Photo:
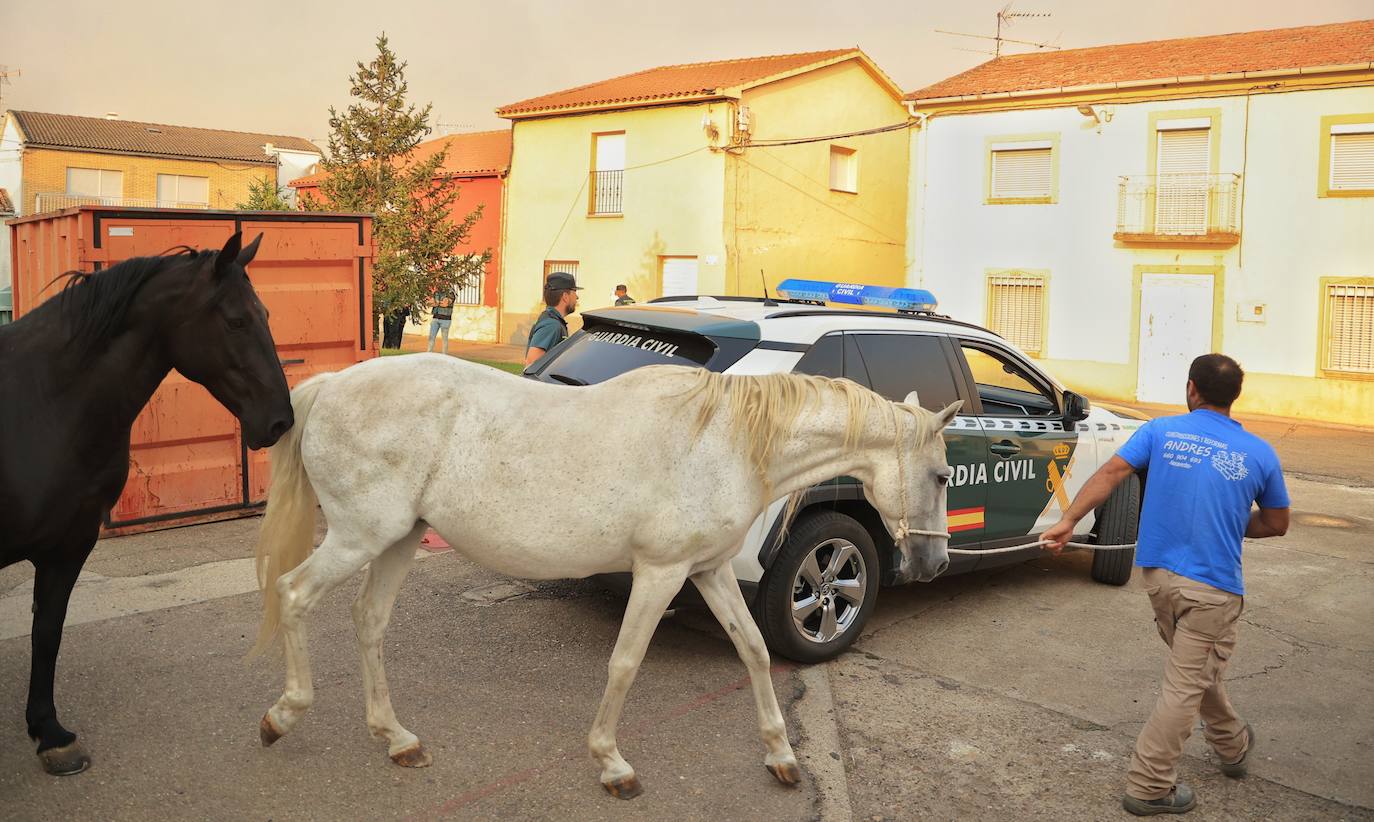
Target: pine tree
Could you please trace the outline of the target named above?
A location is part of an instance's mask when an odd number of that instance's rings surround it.
[[[293,207],[286,197],[285,189],[279,188],[276,184],[276,177],[273,175],[249,182],[249,196],[246,202],[236,204],[236,208],[240,210],[265,211],[291,211]]]
[[[383,320],[383,347],[399,347],[406,316],[417,316],[437,292],[458,290],[481,277],[490,259],[490,249],[481,254],[454,254],[455,246],[465,242],[482,213],[481,206],[461,219],[449,219],[460,192],[455,179],[438,176],[448,150],[441,150],[418,162],[413,157],[413,150],[429,133],[430,104],[420,108],[407,102],[406,63],[397,60],[384,33],[376,38],[377,56],[369,63],[357,62],[357,72],[350,77],[350,94],[358,100],[341,113],[331,106],[328,157],[321,163],[326,175],[320,185],[320,198],[302,197],[304,208],[374,213],[374,321]]]

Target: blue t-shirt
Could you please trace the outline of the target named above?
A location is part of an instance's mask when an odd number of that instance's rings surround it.
[[[1135,558],[1137,566],[1164,568],[1182,576],[1244,596],[1240,550],[1254,502],[1262,508],[1288,508],[1290,503],[1279,460],[1269,443],[1245,431],[1240,423],[1222,414],[1200,409],[1185,415],[1157,418],[1143,425],[1116,454],[1136,468],[1149,470]]]

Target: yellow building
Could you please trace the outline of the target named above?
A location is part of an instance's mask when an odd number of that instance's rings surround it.
[[[900,89],[859,49],[848,49],[656,68],[504,106],[497,113],[513,121],[513,149],[502,246],[502,338],[522,343],[542,305],[542,281],[552,270],[575,272],[585,308],[611,304],[615,285],[623,283],[638,302],[669,294],[758,295],[789,276],[886,285],[904,284],[908,167],[908,119]]]
[[[321,158],[320,150],[304,138],[126,121],[112,116],[97,118],[10,110],[0,126],[0,185],[8,188],[20,217],[85,204],[106,204],[139,207],[167,207],[232,209],[249,198],[249,183],[275,178],[282,185]]]

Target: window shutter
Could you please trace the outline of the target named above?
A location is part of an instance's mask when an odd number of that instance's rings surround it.
[[[989,327],[1027,353],[1039,356],[1044,350],[1045,281],[1043,277],[998,275],[989,277]]]
[[[1327,287],[1328,344],[1326,368],[1330,370],[1374,374],[1374,285],[1348,285],[1332,284]]]
[[[1038,148],[1008,149],[993,149],[991,153],[991,199],[1014,198],[1051,197],[1053,188],[1052,147]]]
[[[1374,189],[1374,124],[1368,133],[1331,134],[1331,148],[1329,188],[1335,190],[1367,190]]]
[[[1205,234],[1208,226],[1208,172],[1210,165],[1210,129],[1162,130],[1158,132],[1156,204],[1156,232],[1164,234]]]

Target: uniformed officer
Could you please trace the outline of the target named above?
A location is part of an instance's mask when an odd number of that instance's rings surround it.
[[[1237,623],[1243,608],[1242,540],[1284,535],[1289,524],[1289,498],[1278,458],[1269,444],[1244,430],[1231,416],[1231,406],[1241,392],[1244,372],[1231,357],[1208,353],[1193,360],[1185,389],[1189,414],[1155,419],[1145,424],[1083,487],[1058,524],[1042,534],[1054,554],[1073,534],[1076,523],[1106,500],[1116,486],[1134,472],[1148,470],[1135,557],[1161,636],[1171,649],[1157,702],[1138,738],[1129,773],[1123,808],[1135,815],[1188,812],[1197,804],[1193,789],[1177,780],[1177,763],[1200,713],[1207,741],[1217,755],[1220,769],[1227,777],[1244,777],[1257,740],[1252,727],[1235,712],[1222,679],[1237,638]]]
[[[629,295],[627,287],[623,284],[620,284],[615,287],[615,295],[614,306],[620,306],[633,305],[636,301]]]
[[[540,315],[530,333],[525,360],[525,366],[532,364],[558,343],[568,337],[568,327],[565,317],[576,310],[578,299],[577,291],[582,289],[576,285],[573,275],[562,272],[553,272],[547,276],[544,288],[544,300],[547,307]]]

